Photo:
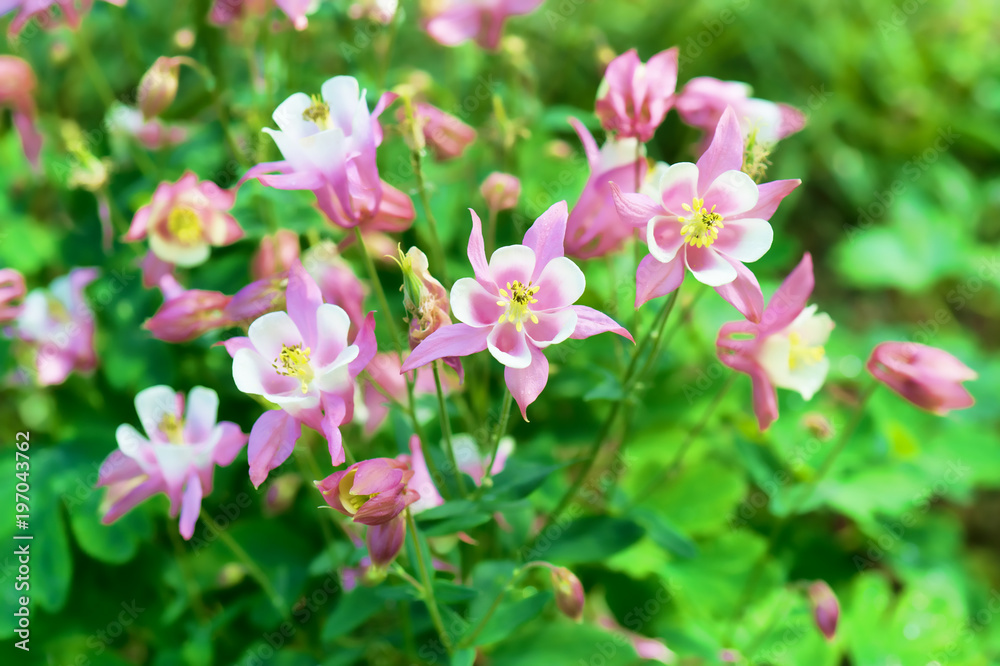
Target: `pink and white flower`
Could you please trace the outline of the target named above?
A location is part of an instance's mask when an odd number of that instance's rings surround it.
[[[437,160],[442,161],[460,156],[469,145],[474,142],[477,136],[476,130],[453,115],[445,112],[430,104],[424,103],[415,103],[413,111],[416,124],[423,136],[425,142],[430,148]],[[406,109],[400,109],[397,113],[397,120],[401,122],[405,121]]]
[[[646,64],[641,62],[634,48],[612,60],[608,66],[597,94],[595,111],[605,129],[616,134],[618,138],[637,138],[642,144],[649,141],[673,104],[678,74],[679,49],[674,47],[652,56]]]
[[[397,96],[393,93],[384,93],[371,113],[368,109],[365,91],[360,89],[356,79],[349,76],[336,76],[323,83],[319,98],[296,92],[274,111],[273,118],[279,129],[263,128],[271,135],[285,159],[281,161],[259,164],[251,168],[240,182],[253,178],[270,187],[287,190],[311,190],[316,195],[318,208],[336,225],[349,229],[363,223],[369,228],[397,231],[407,228],[415,217],[415,210],[408,196],[380,180],[375,152],[382,140],[382,130],[376,119]]]
[[[976,400],[961,383],[977,379],[978,374],[952,355],[938,348],[912,342],[887,342],[876,345],[866,366],[873,377],[916,406],[942,416],[955,409],[964,409],[972,406]]]
[[[593,137],[584,125],[573,117],[570,121],[583,143],[591,173],[577,202],[570,213],[567,224],[566,251],[575,257],[586,258],[601,256],[620,249],[624,241],[635,234],[635,228],[623,222],[616,209],[610,182],[625,184],[625,191],[632,192],[646,179],[647,161],[636,152],[640,144],[636,138],[608,139],[599,150]]]
[[[702,283],[712,286],[744,315],[756,321],[763,301],[757,280],[743,263],[757,261],[772,245],[773,231],[768,221],[778,205],[801,181],[797,179],[770,182],[759,186],[740,169],[743,162],[743,142],[735,112],[726,109],[711,145],[695,164],[684,162],[674,164],[663,170],[658,183],[654,185],[656,200],[645,194],[626,194],[616,185],[612,186],[618,211],[625,223],[645,230],[649,253],[638,266],[636,307],[655,297],[666,295],[679,287],[687,269]]]
[[[37,113],[33,95],[37,85],[37,80],[31,65],[23,59],[7,55],[0,55],[0,107],[11,108],[13,124],[19,134],[24,154],[33,167],[37,167],[42,141],[42,137],[35,124]],[[0,4],[0,15],[5,12]],[[16,32],[12,23],[11,32]]]
[[[161,281],[172,282],[176,285],[177,291],[164,289],[165,301],[149,320],[142,325],[157,339],[173,343],[179,343],[193,340],[210,331],[230,325],[231,320],[226,311],[233,298],[220,292],[194,289],[185,290],[177,284],[172,276],[165,276]]]
[[[119,449],[110,454],[101,466],[96,487],[106,487],[109,506],[102,519],[103,524],[110,524],[152,495],[162,492],[170,498],[170,516],[175,517],[180,513],[180,533],[186,540],[192,537],[203,497],[211,493],[215,466],[229,466],[245,445],[248,438],[234,422],[217,423],[218,395],[214,390],[199,386],[190,391],[186,400],[183,392],[175,392],[170,387],[161,385],[145,389],[136,395],[135,407],[146,436],[128,424],[119,425],[116,434]]]
[[[499,45],[505,20],[510,16],[527,14],[533,11],[542,4],[543,0],[432,0],[425,3],[424,11],[425,15],[424,28],[433,39],[445,46],[456,46],[473,38],[484,49],[496,50]]]
[[[177,266],[188,267],[199,265],[208,259],[211,247],[229,245],[243,237],[244,233],[235,218],[228,213],[234,204],[235,193],[221,188],[209,181],[199,181],[197,175],[188,171],[175,183],[163,182],[157,188],[150,203],[138,210],[124,239],[130,242],[138,241],[148,237],[150,250],[160,261]]]
[[[155,151],[171,146],[181,144],[187,139],[189,132],[187,128],[179,125],[166,123],[158,118],[144,119],[142,112],[135,108],[115,103],[109,110],[107,114],[107,123],[109,131],[113,138],[135,140],[149,150]]]
[[[422,342],[404,362],[401,370],[408,371],[441,358],[466,356],[486,349],[505,366],[506,383],[526,420],[526,409],[539,395],[547,382],[549,367],[542,349],[572,337],[579,340],[603,332],[614,332],[631,340],[629,333],[609,317],[589,307],[573,305],[583,294],[586,284],[582,271],[564,255],[567,209],[565,202],[559,202],[543,213],[526,233],[523,244],[498,248],[487,264],[480,218],[471,210],[473,228],[467,251],[476,277],[458,279],[451,291],[452,312],[461,323],[442,327]]]
[[[835,324],[826,313],[817,313],[817,305],[805,307],[815,285],[811,257],[807,252],[798,266],[788,275],[765,309],[759,323],[747,320],[727,323],[720,330],[716,344],[720,360],[729,367],[749,375],[752,381],[754,410],[761,430],[765,430],[778,416],[776,387],[798,391],[805,400],[810,400],[824,383],[830,366],[823,349]]]
[[[352,418],[354,404],[355,378],[371,360],[376,350],[373,315],[369,313],[353,343],[348,345],[349,316],[341,307],[323,302],[319,288],[301,265],[296,263],[289,273],[286,296],[287,312],[274,312],[263,315],[249,326],[248,337],[232,338],[224,344],[233,358],[233,374],[236,385],[242,392],[262,396],[279,408],[265,412],[251,430],[249,444],[250,478],[256,487],[263,482],[269,472],[289,457],[300,434],[303,423],[326,436],[333,466],[343,463],[345,458],[339,426]]]

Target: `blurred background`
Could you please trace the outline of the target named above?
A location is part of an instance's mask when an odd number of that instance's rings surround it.
[[[32,63],[39,81],[36,97],[44,139],[40,174],[30,171],[8,113],[0,116],[0,266],[17,268],[35,288],[77,266],[99,266],[102,275],[87,291],[96,314],[98,369],[46,390],[19,383],[17,349],[1,337],[3,451],[12,461],[14,432],[31,431],[33,648],[23,664],[408,664],[397,650],[398,616],[343,603],[338,593],[319,603],[282,648],[263,657],[276,616],[226,548],[200,530],[191,543],[182,542],[159,496],[108,528],[99,524],[100,493],[91,489],[120,423],[137,423],[132,397],[148,385],[209,386],[221,394],[220,417],[250,429],[260,407],[236,390],[217,333],[180,346],[154,340],[140,325],[159,307],[161,296],[141,286],[137,244],[102,249],[97,193],[106,196],[118,235],[161,180],[175,181],[187,168],[228,188],[253,163],[280,157],[262,132],[277,104],[295,91],[315,92],[329,76],[345,73],[360,78],[372,105],[382,91],[407,82],[426,86],[428,100],[480,130],[480,140],[459,160],[427,166],[433,206],[449,248],[449,275],[469,275],[464,249],[470,206],[484,213],[478,185],[497,168],[519,175],[525,188],[518,209],[501,217],[501,242],[517,242],[530,221],[556,200],[576,200],[589,173],[570,115],[599,131],[592,104],[608,60],[634,46],[643,60],[675,44],[681,50],[679,87],[695,75],[748,82],[757,97],[794,105],[807,113],[807,127],[777,145],[767,179],[803,179],[773,217],[774,247],[754,268],[768,296],[807,250],[816,260],[815,302],[838,324],[827,350],[833,367],[825,389],[810,403],[782,391],[782,418],[763,436],[750,410],[749,380],[740,375],[674,481],[641,494],[718,391],[724,374],[713,352],[718,326],[738,317],[729,305],[689,279],[679,301],[687,314],[636,400],[626,474],[606,487],[594,513],[636,504],[668,516],[674,541],[635,534],[599,553],[558,553],[621,624],[664,641],[682,664],[718,664],[721,649],[736,646],[749,663],[891,666],[1000,663],[1000,355],[1000,48],[1000,5],[995,1],[845,0],[834,2],[548,0],[536,13],[509,21],[501,53],[438,46],[418,26],[418,8],[406,1],[391,26],[349,18],[347,2],[322,0],[306,31],[296,34],[278,11],[223,29],[205,25],[208,2],[134,0],[122,8],[98,2],[77,31],[32,25],[0,48]],[[941,418],[919,412],[885,389],[876,393],[846,452],[803,516],[795,517],[776,546],[755,597],[737,610],[743,583],[799,482],[810,479],[869,379],[863,367],[872,346],[884,340],[911,340],[945,348],[978,372],[975,407]],[[243,458],[218,473],[205,507],[257,561],[287,599],[301,598],[341,564],[324,552],[309,478],[278,507],[248,482]],[[520,454],[533,461],[572,461],[602,421],[617,341],[597,339],[553,361],[553,376],[529,423],[511,425]],[[340,240],[302,192],[280,192],[251,183],[241,190],[233,212],[249,236],[188,273],[187,285],[233,293],[246,284],[255,241],[277,226]],[[157,56],[185,53],[208,66],[217,78],[214,92],[187,68],[165,121],[187,128],[187,141],[154,153],[119,135],[109,107],[134,103],[135,86]],[[545,624],[535,617],[512,639],[532,660],[503,645],[483,664],[595,663],[565,644],[546,652]],[[588,302],[632,318],[632,294],[618,287],[633,259],[588,262]],[[807,602],[788,583],[826,579],[841,600],[841,629],[831,644],[814,629]],[[699,134],[671,113],[647,148],[651,159],[689,161]],[[379,155],[382,178],[409,193],[416,185],[407,147],[392,128]],[[5,649],[14,642],[12,555],[3,555],[0,626]],[[376,436],[371,450],[402,451],[405,424],[392,422]],[[551,509],[568,482],[554,476],[531,497],[536,509]],[[632,627],[628,618],[665,588],[670,591]],[[472,403],[486,412],[500,399],[477,389]],[[12,502],[15,478],[0,477],[1,497]],[[390,292],[400,280],[388,263],[380,267]],[[790,485],[772,482],[795,459]],[[235,145],[226,144],[221,117],[229,124]],[[0,537],[10,544],[14,525],[4,525]]]

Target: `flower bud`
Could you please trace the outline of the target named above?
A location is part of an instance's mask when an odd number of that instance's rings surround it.
[[[231,299],[225,309],[225,315],[229,322],[236,325],[247,326],[262,315],[283,309],[286,305],[285,296],[288,277],[288,273],[278,273],[270,277],[258,280],[239,290]]]
[[[0,323],[15,320],[21,310],[21,303],[26,293],[26,287],[24,278],[17,270],[6,268],[0,270]]]
[[[422,148],[424,144],[428,145],[437,160],[442,161],[460,156],[464,151],[477,137],[475,129],[455,117],[427,103],[417,103],[413,105],[412,119],[408,105],[397,112],[397,119],[401,122],[411,121],[413,125],[413,147]],[[419,132],[421,137],[415,136]]]
[[[355,522],[371,526],[384,524],[393,520],[410,504],[419,499],[419,495],[406,486],[413,474],[407,460],[376,458],[352,464],[345,470],[333,473],[321,481],[314,482],[330,507],[351,518]]]
[[[230,321],[225,311],[232,298],[220,292],[192,289],[186,291],[175,297],[165,301],[151,318],[144,323],[143,327],[151,332],[154,338],[168,342],[176,343],[190,341],[212,330],[229,325]]]
[[[412,247],[405,254],[398,247],[398,258],[394,258],[403,273],[403,284],[404,306],[410,316],[409,339],[410,348],[415,349],[417,345],[432,333],[442,327],[452,323],[448,311],[450,306],[447,293],[441,283],[431,276],[428,269],[428,261],[426,255],[416,247]]]
[[[402,548],[405,539],[406,523],[402,515],[398,515],[384,524],[368,526],[366,536],[366,543],[373,566],[365,573],[365,581],[368,585],[379,575],[383,573],[396,557]]]
[[[481,186],[481,193],[491,211],[496,212],[516,207],[521,191],[521,183],[517,177],[509,174],[498,172],[492,172],[484,181]]]
[[[299,238],[296,232],[286,229],[281,229],[274,234],[266,236],[261,239],[260,246],[251,263],[251,274],[254,279],[258,280],[272,276],[276,273],[288,271],[300,254]]]
[[[977,379],[978,374],[949,353],[933,347],[916,343],[902,342],[886,342],[875,347],[867,364],[867,368],[872,375],[899,395],[916,406],[939,415],[944,415],[951,410],[971,407],[975,401],[971,394],[962,386],[962,382]]]
[[[546,562],[534,562],[529,566],[540,566],[548,568],[557,606],[562,613],[574,621],[578,621],[582,618],[585,600],[583,587],[578,578],[567,568],[553,565]]]
[[[177,95],[180,59],[161,56],[153,64],[140,80],[137,97],[138,106],[146,120],[156,117],[170,106]]]
[[[814,621],[827,640],[832,640],[835,635],[840,613],[839,603],[834,593],[826,582],[819,580],[810,584],[807,591],[812,606]]]
[[[285,512],[290,508],[301,485],[302,479],[298,474],[288,473],[278,477],[270,483],[262,507],[264,515],[271,517]]]

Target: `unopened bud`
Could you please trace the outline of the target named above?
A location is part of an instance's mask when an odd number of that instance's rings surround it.
[[[278,477],[271,482],[268,488],[262,508],[263,513],[267,516],[274,516],[285,512],[290,508],[301,485],[302,479],[298,474],[288,473]]]
[[[577,577],[568,569],[564,567],[557,567],[549,565],[549,568],[557,606],[562,613],[577,622],[582,618],[585,602],[583,586]]]
[[[480,190],[490,210],[495,212],[516,207],[521,191],[521,183],[517,177],[510,174],[498,172],[493,172],[483,182]]]
[[[814,619],[818,627],[827,640],[832,640],[835,635],[840,613],[839,603],[833,591],[826,582],[819,580],[809,585],[807,591],[812,607]]]
[[[217,575],[216,580],[216,584],[221,588],[228,588],[236,585],[243,580],[247,572],[243,564],[233,562],[229,562],[222,566]]]
[[[138,91],[138,105],[146,120],[156,117],[170,106],[177,94],[180,62],[178,58],[160,56],[140,80]]]
[[[442,284],[430,274],[427,256],[416,247],[412,247],[404,254],[400,247],[398,251],[398,258],[393,257],[403,273],[403,286],[404,306],[410,317],[409,342],[412,349],[428,336],[443,326],[451,324],[448,295]]]

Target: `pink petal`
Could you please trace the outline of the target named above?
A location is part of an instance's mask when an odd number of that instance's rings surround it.
[[[571,117],[568,120],[578,135],[584,147],[586,157],[591,167],[598,161],[600,151],[594,138],[588,129],[577,118]]]
[[[133,508],[156,493],[161,492],[165,490],[162,479],[158,478],[149,478],[128,492],[125,496],[114,503],[102,517],[101,522],[105,525],[111,524]]]
[[[684,256],[686,264],[696,279],[705,284],[714,287],[729,283],[737,277],[737,273],[735,269],[723,256],[711,247],[704,247],[686,246]]]
[[[281,354],[283,347],[290,347],[303,344],[304,336],[287,312],[280,311],[265,314],[254,321],[248,328],[248,336],[256,352],[268,360],[273,361]]]
[[[761,258],[771,247],[773,240],[773,230],[769,222],[762,219],[752,218],[744,218],[736,220],[726,220],[717,240],[711,247],[731,258],[741,262],[752,262]]]
[[[727,107],[718,124],[711,144],[697,162],[699,173],[698,188],[699,192],[705,192],[714,181],[722,174],[727,171],[739,171],[742,167],[744,151],[744,144],[739,122],[735,113],[731,107]]]
[[[232,357],[239,349],[247,349],[254,350],[253,344],[248,337],[241,336],[232,338],[217,344],[221,344]]]
[[[532,281],[536,265],[536,256],[532,249],[524,245],[511,245],[497,249],[490,258],[489,272],[498,287],[505,288],[510,283],[518,281],[525,285]]]
[[[490,328],[478,328],[463,324],[454,324],[449,326],[443,326],[420,343],[407,358],[402,365],[401,372],[407,372],[415,368],[420,367],[438,359],[451,356],[465,356],[482,351],[487,348],[487,337],[490,333]]]
[[[761,335],[765,336],[785,328],[802,312],[814,288],[814,279],[811,255],[806,252],[802,259],[795,269],[787,276],[777,291],[772,297],[761,318]]]
[[[665,263],[659,261],[651,254],[642,259],[637,269],[636,278],[636,298],[635,307],[638,308],[649,300],[671,293],[681,285],[685,272],[685,265],[682,257],[675,257],[672,261]]]
[[[323,301],[321,291],[313,279],[304,268],[300,262],[296,260],[290,268],[286,296],[287,310],[289,315],[302,335],[303,341],[308,348],[316,345],[317,336],[316,313]]]
[[[728,284],[715,287],[717,293],[738,310],[744,317],[753,322],[759,322],[764,310],[763,295],[755,275],[740,262],[726,257],[729,262],[737,271],[737,278]]]
[[[540,348],[564,341],[572,335],[577,327],[577,315],[573,308],[566,308],[549,313],[541,312],[536,314],[539,323],[535,323],[530,319],[523,322],[524,331],[531,343]]]
[[[769,220],[782,200],[796,188],[802,181],[798,179],[782,180],[765,183],[758,186],[758,199],[756,205],[751,209],[739,215],[738,217],[759,218]]]
[[[665,212],[662,207],[649,197],[643,194],[624,193],[618,185],[613,182],[609,184],[612,190],[614,202],[619,215],[623,222],[634,227],[645,227],[651,219]]]
[[[218,424],[222,430],[222,434],[213,451],[213,461],[216,465],[223,466],[227,466],[232,463],[247,443],[248,439],[248,435],[242,432],[241,428],[237,424],[230,422],[222,422]]]
[[[369,363],[374,357],[377,351],[377,344],[374,331],[375,327],[374,312],[369,312],[365,318],[353,343],[360,349],[358,355],[348,366],[349,373],[352,377],[356,377]]]
[[[148,232],[148,224],[151,212],[152,206],[148,204],[137,210],[127,232],[123,238],[125,242],[136,241],[145,238]]]
[[[751,177],[740,170],[722,172],[704,193],[705,206],[727,219],[738,215],[742,217],[756,205],[759,197],[758,187]]]
[[[267,478],[269,471],[279,466],[290,456],[301,433],[301,423],[282,410],[269,410],[260,416],[251,429],[248,452],[250,480],[256,488]]]
[[[473,225],[468,244],[468,257],[473,268],[476,280],[485,286],[493,283],[493,279],[491,275],[485,254],[485,247],[483,238],[481,221],[475,211],[470,208],[469,211],[471,215]]]
[[[675,218],[666,216],[659,216],[653,218],[646,230],[647,242],[650,254],[663,264],[673,261],[684,245],[685,237],[681,232],[684,225]]]
[[[200,512],[202,496],[202,484],[197,474],[191,474],[188,478],[182,501],[179,528],[180,533],[185,540],[190,540],[193,535],[195,526]]]
[[[530,363],[521,369],[509,366],[505,369],[505,378],[507,386],[518,405],[524,420],[528,421],[526,414],[527,407],[536,400],[546,385],[549,372],[549,364],[542,351],[532,346],[530,346]]]
[[[632,336],[625,328],[621,326],[613,319],[605,314],[587,306],[574,305],[573,309],[577,315],[577,323],[574,331],[570,337],[574,339],[584,339],[605,332],[612,332],[628,339],[634,343]]]
[[[509,367],[520,368],[527,367],[531,362],[531,349],[533,345],[529,344],[523,329],[519,332],[515,325],[509,322],[504,322],[493,327],[487,338],[487,347],[492,355],[502,364]]]
[[[328,449],[331,459],[331,465],[335,467],[345,462],[345,453],[342,442],[342,437],[339,427],[344,421],[346,414],[346,406],[343,400],[335,396],[323,396],[324,416],[322,422],[322,432],[328,443]]]
[[[569,307],[583,295],[586,287],[586,279],[579,267],[571,260],[565,257],[559,257],[547,263],[535,282],[535,286],[539,288],[535,295],[537,302],[530,307],[534,311],[551,311]]]
[[[218,394],[213,390],[199,385],[190,390],[184,421],[184,435],[188,442],[199,442],[206,441],[214,430],[216,425],[219,401]]]
[[[336,305],[325,303],[318,308],[316,318],[318,331],[322,332],[315,346],[312,350],[310,360],[318,368],[324,368],[333,363],[348,345],[348,334],[351,323],[349,316],[344,309]]]
[[[660,198],[664,209],[677,216],[684,216],[688,214],[682,206],[686,205],[691,206],[694,198],[698,197],[699,167],[689,162],[680,162],[672,165],[664,171],[657,186],[661,193]]]
[[[120,450],[114,450],[104,461],[101,465],[98,472],[98,478],[94,488],[99,488],[123,481],[132,479],[144,473],[138,463]]]
[[[450,301],[452,312],[459,321],[477,327],[491,326],[497,322],[500,316],[504,311],[504,307],[498,304],[499,297],[496,293],[491,293],[475,280],[470,278],[460,278],[453,286],[450,295]]]
[[[564,255],[564,242],[568,212],[566,201],[560,201],[554,204],[541,215],[537,219],[524,235],[523,244],[532,249],[535,256],[535,274],[531,275],[531,280],[537,280],[539,271],[554,259]]]

